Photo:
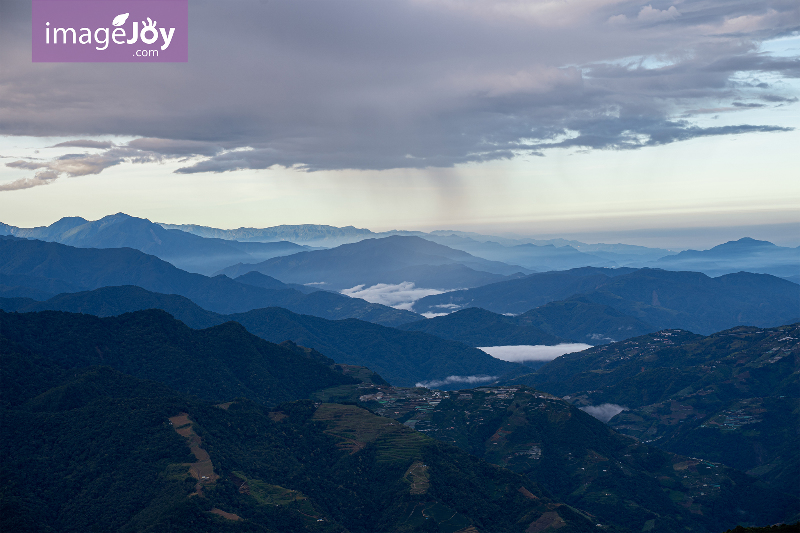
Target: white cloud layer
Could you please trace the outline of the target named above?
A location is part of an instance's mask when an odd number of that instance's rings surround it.
[[[434,380],[422,382],[418,382],[415,386],[428,388],[430,389],[457,384],[465,384],[472,385],[482,383],[491,382],[497,380],[498,376],[461,376],[453,375],[440,380]]]
[[[553,346],[541,345],[527,345],[505,346],[481,347],[479,349],[498,359],[513,362],[536,361],[550,361],[562,355],[575,352],[583,351],[592,347],[591,345],[579,343],[572,343],[568,344],[561,344]]]
[[[347,289],[342,290],[341,293],[351,297],[363,299],[371,303],[375,303],[389,306],[397,309],[406,310],[412,310],[414,302],[426,296],[440,294],[445,291],[433,289],[421,288],[417,288],[413,282],[403,282],[399,284],[378,284],[368,287],[364,285],[360,285]]]
[[[615,416],[623,411],[628,410],[628,408],[620,405],[609,403],[605,403],[595,406],[590,406],[580,407],[581,410],[591,415],[601,421],[605,423]]]

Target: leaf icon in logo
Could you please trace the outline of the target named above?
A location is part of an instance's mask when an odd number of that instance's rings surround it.
[[[123,25],[126,21],[129,15],[129,13],[125,13],[119,15],[114,18],[112,22],[113,26],[118,27]]]

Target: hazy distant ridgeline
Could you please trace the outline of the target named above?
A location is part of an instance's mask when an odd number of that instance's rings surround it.
[[[651,326],[656,330],[675,328],[706,334],[738,325],[752,325],[767,327],[793,322],[800,313],[800,285],[766,274],[739,273],[710,278],[703,273],[666,271],[655,269],[609,269],[583,268],[560,272],[541,273],[472,289],[451,292],[426,297],[417,301],[414,308],[419,312],[445,312],[468,307],[479,307],[498,313],[520,314],[548,303],[579,295],[584,301],[607,306]]]
[[[370,238],[379,235],[369,230],[356,228],[352,226],[340,227],[313,224],[291,225],[282,225],[265,228],[241,228],[230,230],[220,229],[191,224],[169,224],[161,223],[160,225],[167,229],[176,229],[206,238],[216,238],[230,240],[256,242],[265,242],[288,241],[296,243],[312,244],[316,246],[337,246],[341,244],[356,242],[365,238]]]
[[[227,230],[189,224],[178,225],[161,223],[165,229],[177,229],[203,237],[243,241],[269,242],[283,240],[310,245],[330,247],[357,242],[361,240],[399,235],[404,236],[415,236],[487,259],[525,265],[525,256],[533,256],[538,263],[543,261],[550,265],[547,257],[554,254],[561,258],[572,256],[584,266],[600,261],[650,261],[674,253],[665,249],[623,244],[587,244],[576,240],[557,239],[511,238],[454,230],[436,230],[429,232],[398,230],[376,232],[351,226],[341,227],[309,224],[297,225],[283,225],[265,228],[242,228]],[[579,266],[570,262],[569,267]]]
[[[280,343],[287,340],[315,349],[338,363],[365,366],[377,372],[392,384],[399,386],[412,386],[419,382],[445,378],[449,376],[500,376],[515,369],[520,365],[495,359],[482,351],[461,343],[420,332],[407,332],[359,320],[327,320],[312,316],[296,314],[288,310],[274,307],[249,311],[244,313],[224,315],[205,310],[186,298],[176,295],[157,294],[135,286],[102,287],[93,291],[58,295],[44,303],[20,298],[14,299],[0,298],[0,309],[24,313],[50,310],[89,314],[105,317],[149,309],[161,309],[193,328],[202,329],[233,321],[240,323],[251,333],[274,343]]]
[[[310,283],[324,283],[326,287],[341,290],[364,284],[371,285],[381,283],[396,284],[410,281],[421,287],[444,289],[481,286],[531,272],[521,267],[484,259],[414,236],[391,236],[379,239],[368,239],[330,249],[295,253],[290,256],[273,258],[257,264],[234,265],[218,272],[234,277],[253,270],[289,282],[305,284]]]
[[[397,231],[375,232],[350,226],[341,228],[316,225],[278,226],[264,229],[244,228],[225,230],[193,225],[177,225],[161,224],[166,228],[178,229],[201,236],[225,239],[263,241],[285,240],[297,243],[329,247],[393,235],[416,236],[484,259],[518,265],[533,271],[562,270],[586,266],[607,267],[629,266],[638,268],[647,267],[700,272],[713,276],[742,271],[770,274],[800,282],[800,248],[781,247],[769,242],[745,238],[724,243],[705,251],[687,250],[679,253],[665,249],[623,244],[589,244],[573,240],[557,239],[510,238],[450,230],[438,230],[427,233],[416,231]]]
[[[301,283],[328,282],[329,288],[344,289],[363,284],[415,282],[416,287],[438,289],[470,288],[500,281],[506,276],[585,267],[655,267],[673,270],[702,272],[714,276],[742,271],[771,274],[798,282],[800,278],[800,248],[789,248],[747,238],[729,242],[704,251],[687,250],[677,254],[668,250],[621,244],[589,244],[561,239],[511,239],[465,232],[440,230],[429,233],[397,230],[377,233],[364,229],[315,225],[278,226],[273,228],[224,230],[199,226],[156,224],[146,220],[119,213],[92,222],[79,217],[66,217],[46,227],[20,228],[0,223],[0,234],[51,241],[78,247],[110,248],[131,247],[168,261],[184,270],[206,274],[223,272],[233,277],[255,270],[277,277],[283,281]],[[270,260],[310,250],[309,244],[326,247],[339,247],[327,254],[304,256],[290,261]]]
[[[685,270],[702,272],[712,276],[741,271],[770,274],[800,283],[800,247],[793,248],[776,246],[772,243],[748,238],[743,238],[737,241],[728,242],[703,251],[689,250],[660,258],[653,266],[671,270]]]
[[[68,292],[84,291],[106,286],[135,285],[154,292],[183,295],[205,309],[220,313],[233,313],[277,305],[298,312],[332,319],[355,318],[391,325],[418,320],[420,315],[321,290],[307,295],[288,287],[284,289],[270,289],[238,282],[225,276],[208,277],[183,271],[160,259],[129,248],[100,249],[71,247],[62,244],[0,236],[0,293],[9,296],[29,296],[46,293],[51,289],[65,287]]]
[[[226,266],[239,262],[253,262],[310,249],[287,241],[265,243],[251,242],[243,243],[215,238],[205,238],[174,229],[169,230],[148,220],[117,213],[95,221],[88,221],[80,217],[63,218],[49,226],[33,228],[18,228],[0,223],[0,234],[59,243],[82,248],[116,248],[129,247],[163,259],[184,270],[206,274],[210,274]]]

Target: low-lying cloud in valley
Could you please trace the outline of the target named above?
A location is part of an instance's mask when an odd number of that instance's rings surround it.
[[[371,303],[376,303],[392,307],[396,309],[412,311],[413,303],[426,296],[440,294],[446,291],[434,289],[422,288],[417,288],[413,282],[403,282],[399,284],[378,284],[368,287],[364,285],[360,285],[347,289],[342,290],[341,293],[351,297],[363,299]]]
[[[591,345],[579,343],[572,343],[568,344],[561,344],[553,346],[541,345],[525,345],[480,347],[479,349],[498,359],[513,362],[538,361],[550,361],[564,354],[582,351],[591,348]]]
[[[482,383],[491,382],[497,380],[499,376],[461,376],[453,375],[440,380],[432,380],[423,382],[419,382],[414,386],[423,387],[431,389],[458,384],[476,385]]]
[[[615,416],[623,411],[628,410],[628,408],[620,405],[609,403],[606,403],[595,406],[590,406],[580,407],[581,410],[591,415],[601,421],[605,423],[607,422]]]

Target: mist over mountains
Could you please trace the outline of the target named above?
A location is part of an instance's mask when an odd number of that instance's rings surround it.
[[[204,329],[232,322],[240,324],[251,334],[274,343],[279,343],[288,340],[319,351],[341,364],[365,366],[377,372],[392,384],[399,386],[412,386],[418,382],[458,375],[500,376],[515,370],[518,365],[496,359],[458,339],[413,331],[404,331],[356,319],[340,320],[328,320],[308,315],[297,314],[279,307],[262,308],[235,314],[221,314],[207,311],[183,296],[154,293],[135,286],[102,287],[88,292],[63,294],[43,302],[22,298],[0,298],[0,309],[11,312],[27,313],[45,311],[57,311],[111,317],[152,309],[163,310],[193,329]]]
[[[330,275],[337,291],[362,284],[415,282],[419,287],[434,289],[469,288],[501,280],[503,276],[586,267],[644,267],[702,272],[712,277],[742,271],[771,274],[797,282],[800,275],[800,248],[781,247],[768,242],[746,238],[721,244],[709,250],[675,252],[664,249],[622,244],[590,244],[564,239],[509,238],[452,230],[439,230],[428,232],[398,230],[379,232],[348,226],[301,225],[225,230],[201,226],[161,224],[119,213],[90,222],[80,217],[66,217],[48,226],[33,228],[19,228],[0,223],[0,234],[51,241],[78,247],[112,248],[129,247],[157,256],[187,271],[208,274],[223,272],[233,277],[255,270],[272,275],[288,283],[324,283],[325,279],[312,279],[314,275]],[[370,253],[369,243],[355,248],[345,247],[332,254],[301,256],[302,268],[286,268],[286,260],[269,260],[319,248],[335,248],[371,240],[385,261],[383,265],[373,265],[381,270],[381,275],[371,277],[362,271],[361,282],[353,283],[354,276],[334,275],[320,266],[321,258],[330,258],[342,268],[351,267],[344,257]],[[387,237],[398,238],[390,244],[384,242]]]
[[[791,520],[800,513],[796,487],[800,458],[792,445],[798,406],[800,286],[790,280],[797,250],[746,238],[709,249],[662,256],[663,250],[623,245],[586,245],[573,241],[519,242],[457,232],[375,234],[353,228],[301,226],[227,232],[195,227],[204,237],[119,213],[92,223],[76,217],[30,230],[3,226],[0,241],[0,421],[1,526],[8,531],[85,531],[87,514],[103,518],[100,530],[151,531],[375,532],[384,531],[587,533],[601,527],[615,532],[716,533],[739,524],[762,525]],[[516,355],[533,346],[560,353],[595,346],[528,366],[493,357],[478,347],[498,346]],[[329,249],[308,249],[308,243],[332,243],[353,240]],[[197,273],[219,264],[217,275]],[[724,272],[748,264],[751,271]]]
[[[333,318],[356,317],[388,324],[400,323],[418,319],[420,315],[325,291],[317,291],[306,294],[290,287],[271,289],[238,282],[225,276],[210,277],[183,271],[160,259],[129,248],[96,249],[92,248],[76,248],[55,243],[0,236],[0,290],[6,296],[27,296],[31,293],[40,294],[56,287],[66,289],[58,292],[77,292],[106,286],[135,285],[155,292],[185,296],[207,310],[222,313],[233,313],[277,305],[290,309]]]
[[[200,236],[245,241],[272,242],[279,239],[312,246],[333,247],[363,240],[393,236],[416,236],[484,259],[518,265],[534,271],[565,270],[582,266],[613,267],[628,266],[697,271],[713,276],[742,271],[771,274],[797,282],[800,271],[800,247],[784,247],[746,237],[718,245],[708,250],[686,250],[678,252],[665,249],[625,244],[589,244],[574,240],[558,239],[513,238],[450,230],[437,230],[429,232],[396,230],[383,232],[375,232],[350,226],[341,228],[331,226],[309,225],[279,226],[264,229],[244,228],[225,230],[193,225],[178,225],[162,224],[165,228],[178,229]]]
[[[486,260],[415,236],[391,236],[379,239],[367,239],[351,244],[346,244],[332,249],[297,253],[283,258],[275,258],[253,265],[237,265],[218,272],[234,277],[254,270],[293,283],[314,283],[340,290],[363,284],[370,285],[381,283],[397,284],[410,281],[420,286],[441,289],[449,289],[478,286],[520,276],[530,272],[524,268],[499,262]]]

